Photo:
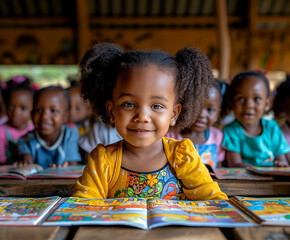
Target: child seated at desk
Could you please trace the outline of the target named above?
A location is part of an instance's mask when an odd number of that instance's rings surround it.
[[[236,119],[230,124],[223,128],[224,136],[222,145],[226,150],[226,158],[229,167],[244,167],[248,165],[263,166],[289,166],[285,154],[289,153],[290,149],[282,134],[278,124],[275,120],[267,120],[262,117],[265,112],[269,109],[269,101],[270,91],[268,79],[260,72],[252,71],[244,71],[235,76],[230,86],[229,97],[229,105],[233,110]]]
[[[201,157],[202,161],[207,164],[211,165],[212,168],[221,167],[221,164],[225,156],[225,152],[221,145],[223,137],[222,131],[212,126],[218,119],[221,108],[222,103],[221,84],[218,79],[214,79],[213,85],[210,89],[210,92],[208,97],[205,101],[202,109],[196,121],[190,127],[183,130],[179,133],[173,131],[169,131],[165,136],[179,140],[186,138],[190,139],[193,143],[198,152]]]
[[[76,83],[69,87],[68,89],[70,96],[71,108],[70,106],[69,122],[73,123],[77,126],[79,134],[82,136],[86,134],[89,130],[91,127],[91,123],[90,118],[92,114],[91,115],[91,110],[89,104],[85,102],[82,98],[80,94],[78,84],[77,86]]]
[[[20,137],[24,135],[28,132],[34,129],[34,127],[31,121],[31,112],[33,104],[33,97],[34,91],[31,85],[30,79],[29,79],[24,76],[15,76],[7,82],[7,88],[3,92],[3,97],[5,102],[7,117],[8,115],[8,121],[4,124],[0,126],[0,164],[11,164],[17,160],[18,154],[17,142]]]
[[[281,83],[277,89],[273,108],[275,115],[275,117],[284,119],[286,121],[282,124],[281,129],[283,134],[289,146],[290,146],[290,75],[287,75],[287,80]],[[290,153],[286,154],[289,165],[290,165]]]
[[[52,86],[41,89],[36,92],[34,96],[32,116],[32,119],[35,126],[35,130],[27,134],[19,140],[20,155],[20,164],[32,163],[36,163],[45,168],[52,166],[64,166],[81,161],[81,158],[78,149],[78,141],[79,137],[77,129],[74,125],[70,126],[66,124],[68,117],[70,104],[69,93],[61,87],[56,87]]]
[[[92,47],[85,55],[81,62],[81,91],[85,99],[89,100],[97,114],[101,114],[104,120],[114,125],[123,140],[111,145],[105,146],[100,144],[90,153],[88,163],[84,170],[83,175],[77,180],[74,191],[73,196],[78,197],[102,199],[111,198],[133,197],[204,200],[211,199],[227,199],[226,195],[221,191],[217,183],[213,181],[207,169],[201,160],[191,141],[187,139],[179,141],[164,137],[170,125],[182,128],[189,126],[197,117],[198,106],[202,105],[212,83],[212,70],[207,57],[195,48],[185,48],[180,50],[175,57],[163,51],[146,51],[134,50],[123,52],[118,46],[111,44],[100,44]]]

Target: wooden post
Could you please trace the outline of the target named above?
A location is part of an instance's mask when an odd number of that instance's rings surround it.
[[[217,26],[218,32],[217,30],[219,49],[220,49],[219,58],[219,79],[223,81],[228,82],[229,81],[230,67],[231,41],[230,40],[228,25],[227,16],[226,0],[217,0],[216,3],[217,7],[216,5],[217,13],[216,11],[217,21]]]
[[[79,62],[88,48],[90,43],[90,28],[89,9],[88,0],[76,0],[76,21],[77,29],[76,31],[77,35],[76,40],[77,38],[77,54],[78,60]]]
[[[257,28],[258,8],[258,4],[259,4],[258,0],[248,0],[248,21],[247,40],[247,44],[246,42],[247,50],[246,48],[247,54],[247,61],[246,66],[247,64],[247,69],[251,70],[255,68],[254,59],[255,54],[254,43],[253,45],[256,30]]]

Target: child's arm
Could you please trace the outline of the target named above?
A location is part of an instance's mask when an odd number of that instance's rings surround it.
[[[286,155],[290,155],[289,152],[287,154],[283,154],[275,158],[274,165],[278,167],[285,167],[289,166],[289,160],[287,158],[288,156]]]
[[[192,143],[189,139],[184,139],[186,140],[181,141],[176,148],[175,153],[174,159],[169,158],[170,164],[174,169],[176,173],[177,178],[181,180],[183,185],[182,189],[186,197],[191,200],[200,200],[223,199],[228,199],[225,193],[220,190],[218,183],[213,181],[206,167],[202,162],[199,155],[194,147]]]
[[[27,153],[23,154],[22,155],[21,153],[19,162],[16,163],[17,165],[22,166],[28,164],[33,164],[33,158],[31,154]]]
[[[109,189],[108,188],[111,177],[110,168],[109,164],[107,160],[106,150],[103,145],[98,145],[98,147],[91,152],[89,156],[88,164],[84,169],[82,176],[78,179],[74,188],[73,197],[79,197],[95,199],[107,199]]]
[[[241,154],[237,152],[229,151],[227,149],[226,154],[226,160],[229,167],[244,167],[249,166],[248,164],[244,164],[242,160]]]

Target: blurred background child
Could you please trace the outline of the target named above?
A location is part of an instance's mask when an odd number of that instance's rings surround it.
[[[278,86],[275,97],[273,109],[276,117],[284,120],[284,121],[281,125],[281,129],[284,136],[289,146],[290,146],[290,75],[287,75],[287,80],[283,82]],[[290,164],[290,155],[289,153],[285,156],[287,156],[288,163]]]
[[[34,127],[31,121],[31,112],[33,104],[33,95],[34,91],[31,87],[31,80],[23,76],[16,76],[7,82],[7,88],[3,91],[3,95],[5,103],[6,111],[8,119],[6,123],[0,126],[0,164],[10,164],[16,161],[18,156],[17,149],[17,142],[20,137],[24,135],[29,131],[33,130]]]
[[[82,136],[86,134],[89,130],[91,126],[92,122],[91,121],[92,112],[89,103],[85,102],[82,98],[80,94],[79,88],[77,84],[77,81],[73,81],[72,80],[71,85],[68,89],[68,90],[70,94],[70,109],[69,122],[75,123],[77,127],[80,135]]]
[[[2,94],[2,87],[0,83],[0,125],[2,125],[7,122],[8,118],[6,114],[5,106],[4,101]]]
[[[69,114],[70,103],[68,91],[60,87],[55,87],[48,87],[38,90],[35,94],[32,115],[33,122],[35,126],[35,130],[22,137],[19,141],[19,145],[21,157],[20,162],[21,164],[32,163],[36,163],[45,168],[52,166],[65,166],[69,164],[74,164],[79,161],[82,161],[78,149],[78,143],[79,137],[77,129],[74,125],[70,126],[66,124]]]
[[[181,131],[181,133],[178,133],[171,131],[166,134],[166,136],[180,140],[184,138],[189,138],[194,144],[196,149],[200,155],[203,162],[208,164],[215,168],[218,166],[221,166],[221,162],[223,161],[225,156],[225,152],[221,145],[223,137],[222,131],[214,127],[213,126],[219,117],[219,114],[221,110],[222,100],[221,88],[221,84],[219,80],[214,79],[214,83],[210,90],[210,93],[204,104],[202,109],[197,120],[193,124],[192,126]]]
[[[234,77],[230,87],[229,98],[229,104],[235,115],[235,121],[223,128],[224,136],[222,144],[226,151],[226,156],[227,162],[230,167],[243,167],[250,164],[257,166],[287,166],[288,164],[285,154],[287,154],[290,150],[288,145],[283,136],[278,124],[275,120],[267,120],[262,118],[264,113],[269,109],[270,99],[269,101],[270,91],[268,79],[260,72],[252,71],[246,71],[240,73]]]

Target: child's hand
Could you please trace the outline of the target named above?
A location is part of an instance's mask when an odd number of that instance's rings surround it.
[[[33,164],[33,159],[31,155],[29,154],[22,154],[20,157],[20,158],[19,162],[16,162],[12,165],[16,166],[20,166],[21,167],[28,164]]]
[[[289,165],[287,160],[285,156],[284,155],[280,155],[282,156],[279,156],[275,159],[274,164],[276,167],[288,167]]]
[[[55,164],[50,164],[50,167],[56,168],[57,167],[66,167],[70,164],[66,161],[61,165],[62,164],[58,164],[58,165],[54,163]]]

